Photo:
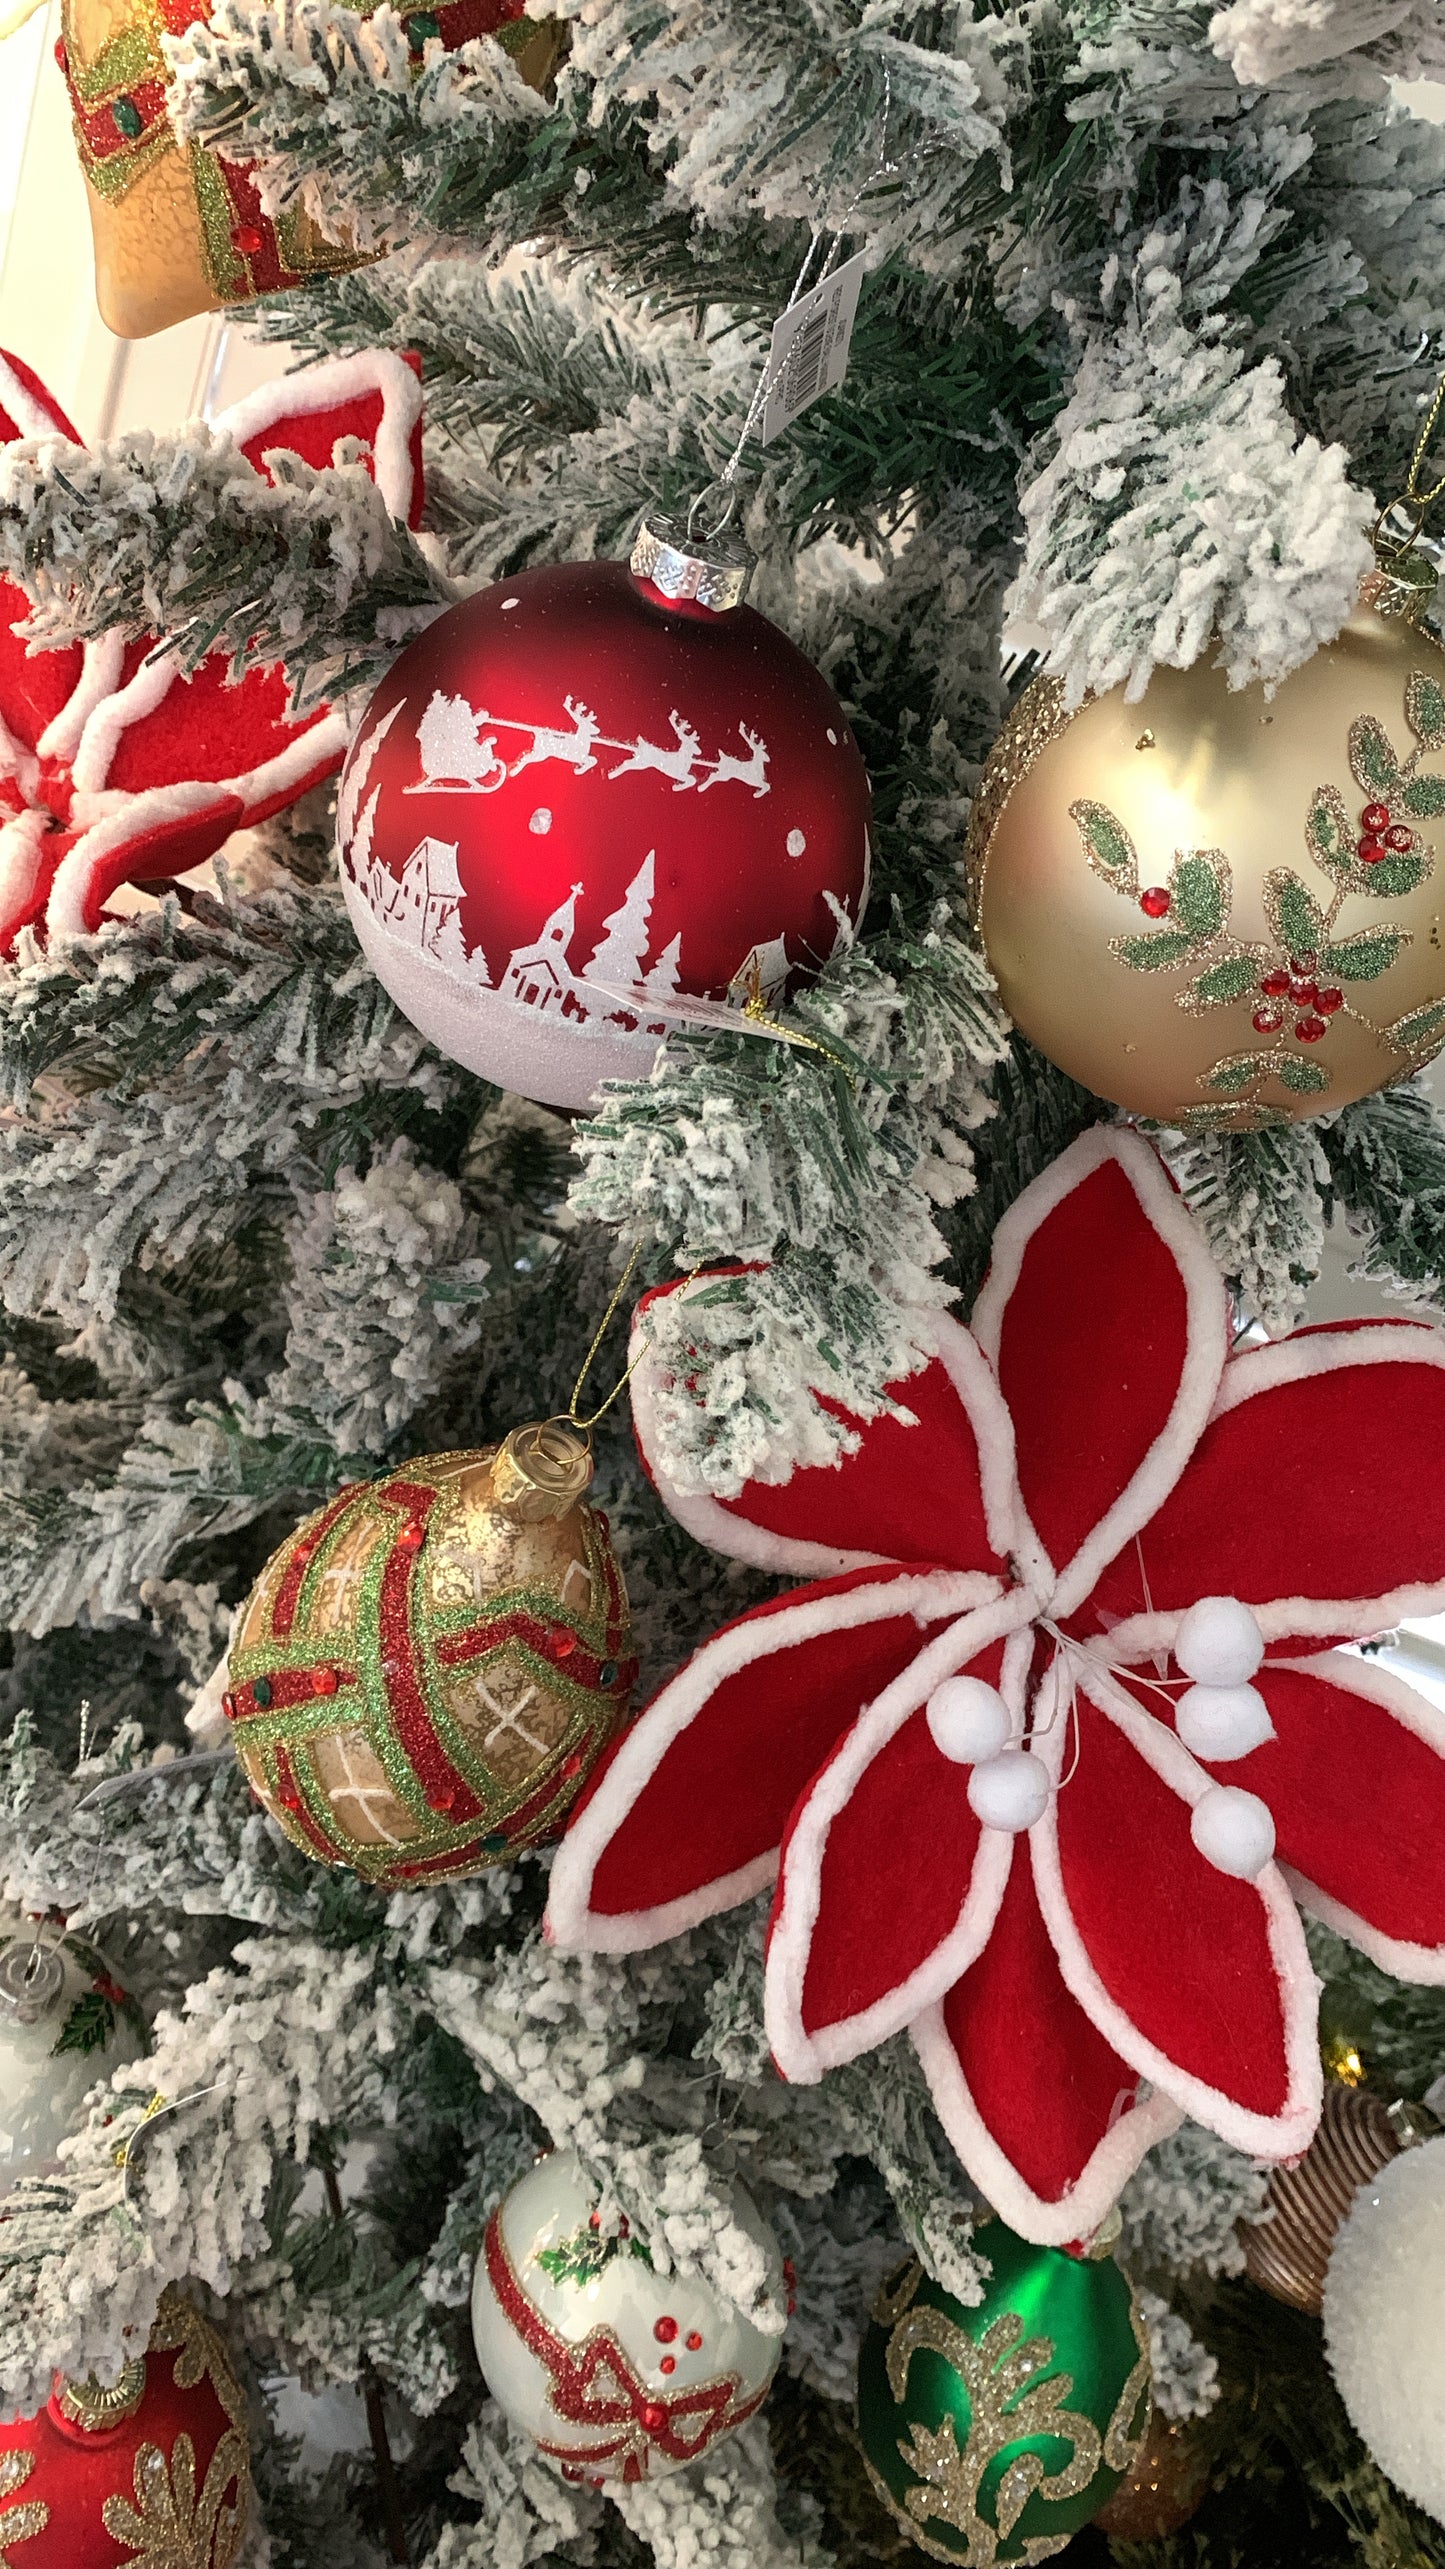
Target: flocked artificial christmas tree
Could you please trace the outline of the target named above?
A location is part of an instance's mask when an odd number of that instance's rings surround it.
[[[243,172],[260,222],[329,234],[340,264],[248,321],[318,364],[237,422],[81,450],[17,353],[0,404],[2,623],[0,757],[11,952],[0,971],[1,1892],[0,2109],[90,2048],[100,2084],[0,2218],[0,2555],[271,2569],[696,2569],[1040,2558],[1106,2505],[1075,2556],[1183,2564],[1443,2561],[1438,2157],[1423,2099],[1445,2070],[1445,1770],[1439,1721],[1367,1641],[1445,1608],[1441,1338],[1386,1325],[1293,1340],[1335,1214],[1381,1289],[1445,1309],[1445,1138],[1418,1072],[1445,1024],[1434,910],[1445,718],[1412,505],[1369,528],[1405,487],[1445,351],[1445,140],[1391,86],[1445,71],[1445,34],[1426,0],[551,0],[535,50],[394,12],[231,1],[151,27],[90,155],[151,132]],[[1181,1010],[1163,1123],[1140,1130],[1009,1031],[977,931],[1015,792],[1083,920],[1071,990],[1127,1061]],[[776,314],[860,255],[866,267],[846,378],[823,398],[824,324],[778,377],[795,420],[763,445],[756,395]],[[599,1027],[631,1076],[574,1116],[459,1066],[469,987],[580,1104]],[[493,685],[423,643],[404,724],[389,673],[450,606],[485,591]],[[1005,977],[1026,1005],[1029,831],[1015,827]],[[1353,2185],[1398,2167],[1335,2279],[1319,2281]],[[810,747],[747,667],[790,668],[804,654]],[[203,2384],[172,2286],[224,2341]],[[711,919],[706,970],[689,954],[688,867]],[[647,703],[613,625],[654,655]],[[1367,694],[1340,704],[1384,608]],[[614,625],[555,622],[585,592]]]

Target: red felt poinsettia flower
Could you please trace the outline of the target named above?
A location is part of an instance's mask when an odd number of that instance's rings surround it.
[[[32,656],[17,629],[30,611],[23,591],[0,580],[0,952],[30,923],[66,931],[95,929],[118,883],[174,877],[205,861],[237,829],[270,817],[335,770],[347,746],[344,718],[323,706],[293,719],[283,669],[255,670],[233,682],[226,656],[215,653],[187,677],[174,653],[116,633]],[[356,438],[394,515],[416,525],[421,513],[420,386],[415,365],[397,354],[374,350],[310,367],[264,386],[213,421],[267,479],[266,454],[284,448],[314,465],[330,464],[338,439]],[[16,358],[0,356],[0,445],[22,437],[58,436],[77,443],[75,429],[30,369]]]
[[[653,1700],[595,1780],[553,1867],[548,1930],[559,1944],[617,1951],[650,1946],[777,1879],[767,1963],[767,2027],[780,2071],[806,2081],[909,2027],[957,2154],[986,2197],[1025,2236],[1065,2244],[1093,2230],[1147,2147],[1187,2114],[1263,2159],[1299,2153],[1321,2109],[1315,1986],[1296,1901],[1402,1978],[1445,1982],[1445,1722],[1401,1681],[1336,1645],[1445,1608],[1445,1334],[1410,1322],[1326,1327],[1231,1355],[1227,1293],[1203,1239],[1153,1151],[1138,1135],[1099,1128],[1070,1148],[1006,1214],[970,1329],[938,1316],[932,1357],[841,1461],[723,1501],[679,1495],[656,1460],[654,1368],[633,1383],[639,1439],[662,1496],[686,1527],[719,1550],[811,1581],[722,1629]],[[1183,1617],[1207,1598],[1256,1633],[1255,1747],[1215,1764],[1183,1745]],[[946,1716],[961,1674],[1007,1711],[1016,1744],[1003,1752],[1039,1788],[1032,1825],[987,1826],[974,1807],[990,1770],[961,1762]]]

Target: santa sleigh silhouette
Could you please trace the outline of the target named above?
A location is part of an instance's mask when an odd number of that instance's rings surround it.
[[[619,751],[619,763],[606,771],[608,782],[629,774],[653,772],[671,779],[673,791],[705,791],[718,784],[737,782],[750,787],[756,800],[767,794],[769,753],[764,739],[742,722],[737,726],[744,753],[723,749],[711,761],[699,759],[700,735],[675,708],[668,717],[674,737],[671,745],[640,737],[626,740],[601,734],[597,715],[577,697],[563,698],[571,728],[505,717],[437,692],[418,725],[418,746],[424,772],[421,781],[403,789],[410,794],[437,792],[492,792],[530,767],[552,761],[564,763],[580,776],[598,767],[597,750]],[[508,761],[497,748],[498,731],[529,734],[530,743],[520,756]]]

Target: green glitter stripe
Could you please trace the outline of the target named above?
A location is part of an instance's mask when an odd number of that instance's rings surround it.
[[[76,137],[78,155],[87,181],[105,202],[112,204],[122,201],[164,154],[172,148],[173,139],[168,126],[144,140],[135,149],[125,148],[99,159],[87,148],[80,126],[76,122],[72,127]]]
[[[235,214],[218,159],[195,143],[186,147],[199,218],[205,264],[212,286],[223,302],[247,299],[252,291],[243,261],[239,257],[230,238]]]
[[[107,43],[87,68],[77,67],[72,54],[68,57],[69,75],[76,95],[88,110],[107,103],[149,80],[168,80],[166,63],[145,21],[127,27]]]

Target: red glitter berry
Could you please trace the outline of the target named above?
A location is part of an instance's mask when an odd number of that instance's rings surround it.
[[[1357,852],[1360,862],[1372,866],[1383,862],[1389,852],[1385,844],[1381,839],[1371,836],[1365,836],[1359,842]]]
[[[689,2351],[696,2352],[701,2349],[704,2341],[702,2334],[695,2330],[688,2333],[686,2340],[686,2345]]]
[[[640,2410],[640,2420],[646,2432],[653,2434],[658,2433],[667,2422],[667,2410],[661,2403],[648,2402],[643,2404]]]
[[[600,2231],[601,2224],[599,2212],[595,2209],[589,2213],[588,2225],[590,2230],[595,2233]]]
[[[1376,835],[1388,825],[1390,820],[1389,808],[1375,800],[1365,807],[1361,816],[1362,829],[1366,834]]]
[[[1328,1016],[1337,1012],[1344,1004],[1342,990],[1336,987],[1325,987],[1317,991],[1315,1006],[1319,1013]]]
[[[265,235],[257,225],[241,222],[233,227],[230,234],[231,243],[238,253],[244,256],[252,256],[260,252],[265,246]]]
[[[1321,1039],[1327,1031],[1327,1024],[1324,1018],[1311,1013],[1301,1017],[1296,1021],[1294,1031],[1296,1035],[1301,1041],[1313,1043]]]
[[[340,1683],[340,1672],[335,1666],[324,1666],[312,1671],[312,1687],[314,1695],[323,1696],[332,1696],[338,1691]]]
[[[660,2359],[659,2370],[665,2375],[672,2375],[676,2370],[676,2358],[670,2354]]]
[[[1258,986],[1262,993],[1270,997],[1282,997],[1288,991],[1290,974],[1282,968],[1276,968],[1261,978]]]
[[[1263,1034],[1277,1032],[1283,1021],[1283,1012],[1278,1006],[1262,1006],[1255,1011],[1252,1018],[1252,1024],[1255,1030]]]
[[[661,2344],[671,2344],[679,2335],[679,2324],[674,2316],[664,2314],[654,2322],[654,2336]]]
[[[1172,906],[1172,897],[1168,890],[1160,885],[1144,888],[1139,897],[1139,907],[1147,916],[1158,919],[1167,916]]]
[[[1384,843],[1393,853],[1407,853],[1414,847],[1414,833],[1402,824],[1394,824],[1384,832]]]

